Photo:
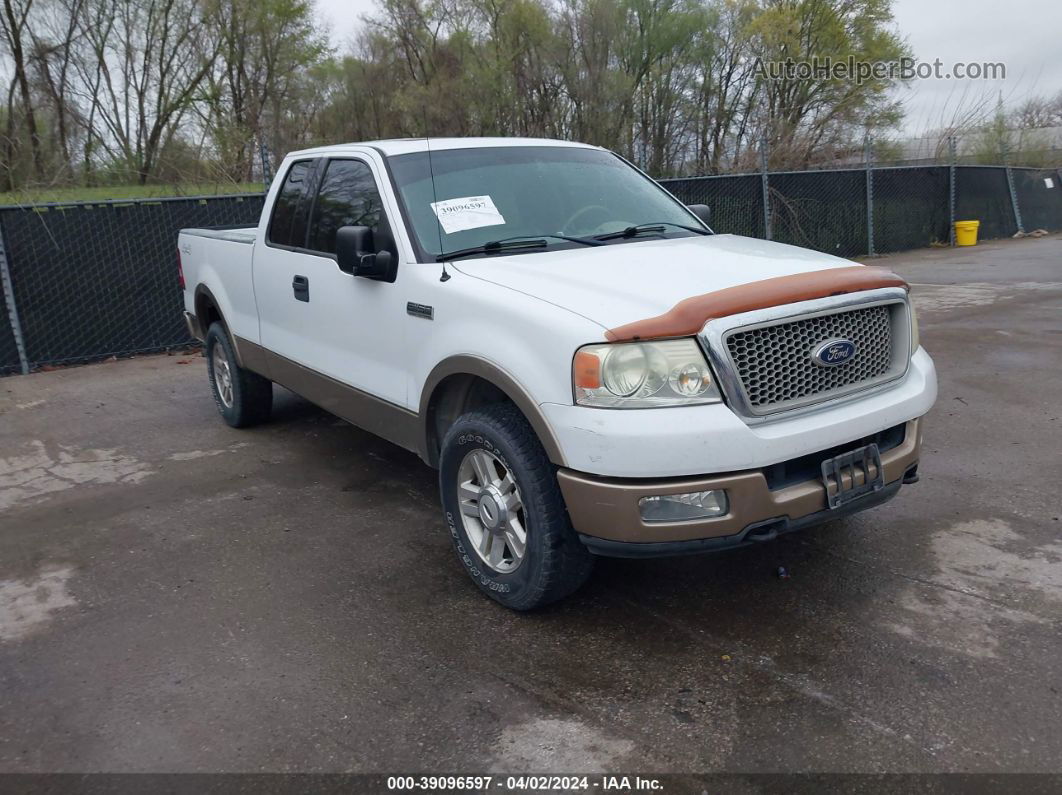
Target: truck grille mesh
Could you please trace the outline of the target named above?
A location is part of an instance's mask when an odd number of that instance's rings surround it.
[[[725,341],[737,375],[745,390],[750,408],[754,413],[763,413],[775,406],[796,401],[803,403],[819,395],[826,399],[837,390],[850,391],[851,387],[889,375],[893,359],[890,308],[897,305],[879,305],[731,333]],[[822,367],[813,362],[811,353],[821,342],[836,338],[852,340],[857,350],[850,361],[831,367]]]

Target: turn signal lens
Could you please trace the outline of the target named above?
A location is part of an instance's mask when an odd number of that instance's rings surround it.
[[[575,357],[573,368],[573,381],[577,389],[597,389],[601,387],[600,358],[588,352],[578,351]]]
[[[708,365],[696,341],[691,338],[656,342],[588,345],[577,352],[573,364],[573,384],[576,403],[580,405],[614,408],[647,408],[719,402],[721,398],[713,382]]]

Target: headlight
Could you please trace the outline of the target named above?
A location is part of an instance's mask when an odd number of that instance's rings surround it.
[[[916,311],[913,300],[908,300],[908,310],[910,315],[911,327],[911,354],[917,351],[920,345],[920,334]]]
[[[646,408],[713,403],[721,400],[706,361],[694,339],[681,339],[657,342],[589,345],[582,348],[576,353],[573,365],[573,382],[576,403],[580,405],[613,408]]]

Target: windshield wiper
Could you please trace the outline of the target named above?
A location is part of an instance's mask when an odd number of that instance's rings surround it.
[[[540,235],[517,236],[494,241],[490,241],[481,245],[444,253],[437,256],[436,261],[446,261],[465,256],[476,254],[489,254],[505,250],[513,250],[543,248],[548,245],[546,238],[578,243],[589,246],[597,246],[604,245],[599,240],[558,234],[544,234]]]
[[[594,236],[593,240],[602,241],[624,238],[630,238],[642,233],[653,232],[663,232],[666,225],[679,228],[703,235],[713,234],[705,229],[667,221],[659,221],[635,225],[619,231]]]

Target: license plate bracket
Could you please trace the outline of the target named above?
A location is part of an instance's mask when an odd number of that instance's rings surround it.
[[[825,488],[829,508],[834,509],[842,506],[867,494],[878,491],[884,487],[884,475],[879,452],[877,445],[873,443],[865,446],[823,461],[821,465],[822,481]]]

